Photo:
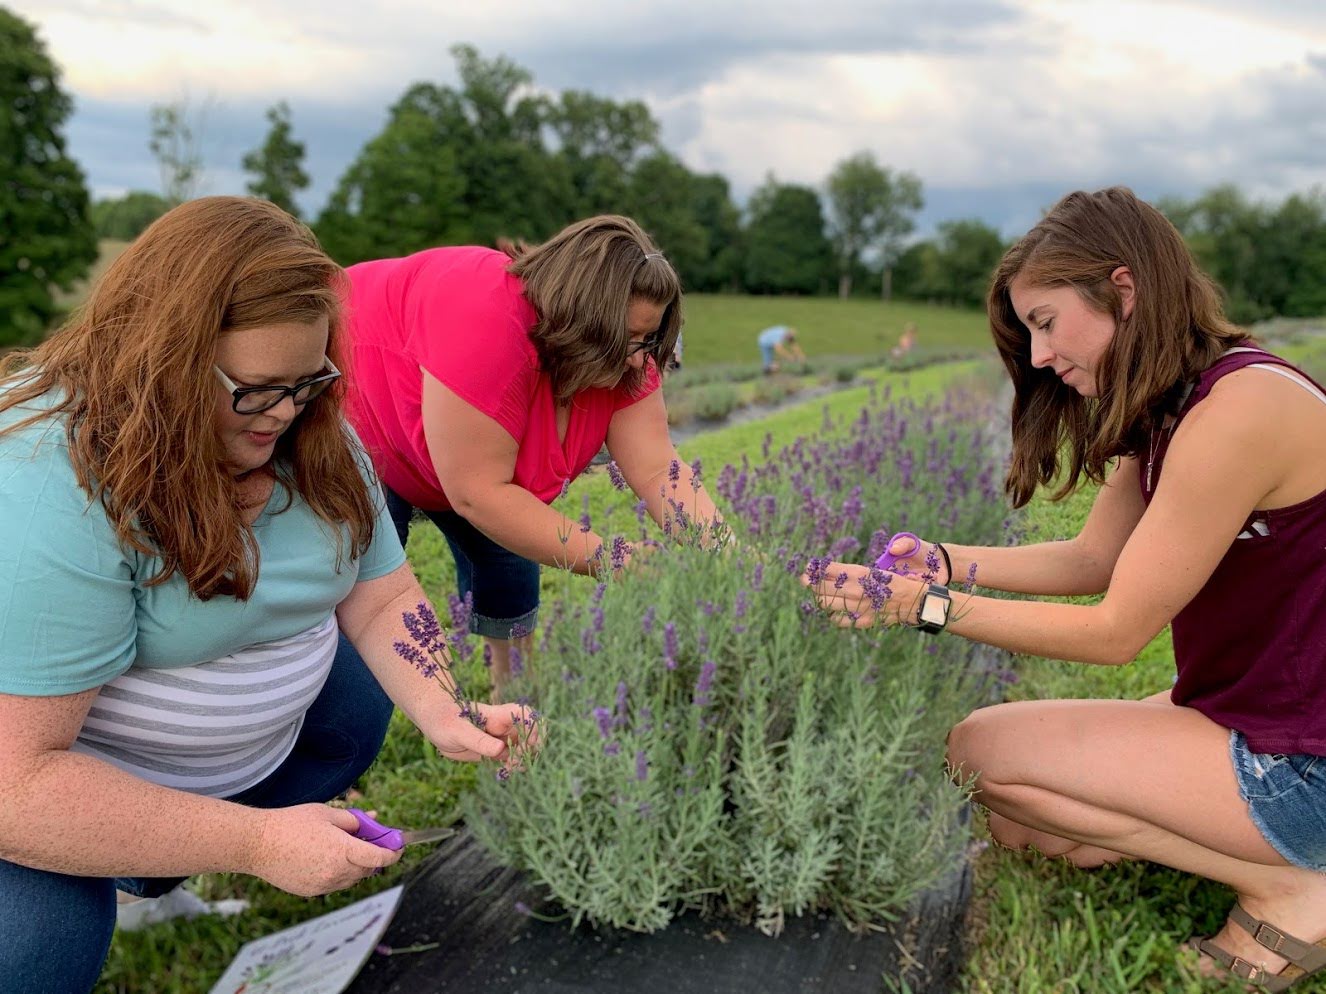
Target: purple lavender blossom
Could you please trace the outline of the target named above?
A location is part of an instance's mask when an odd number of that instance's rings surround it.
[[[668,481],[675,487],[679,480],[680,474],[680,462],[674,459],[670,461],[668,472]]]
[[[604,756],[616,756],[620,754],[621,750],[621,742],[613,741],[606,743],[603,747]]]
[[[613,572],[618,574],[625,569],[627,557],[630,551],[630,545],[623,536],[617,535],[612,540],[610,561]]]
[[[587,493],[582,497],[582,512],[578,520],[580,533],[588,534],[592,528],[589,510],[589,498]]]
[[[592,714],[597,724],[601,738],[605,739],[609,738],[613,728],[613,718],[612,713],[607,707],[599,706],[593,709]]]
[[[694,705],[700,708],[707,707],[710,702],[709,696],[716,671],[716,664],[711,660],[705,660],[701,667],[695,686],[693,701]]]
[[[513,644],[509,647],[509,671],[511,676],[517,678],[523,676],[524,672],[523,654],[517,645]],[[486,644],[484,648],[489,648]]]
[[[701,486],[701,461],[698,457],[690,465],[692,475],[691,484],[693,491],[698,491]]]
[[[635,777],[637,781],[643,782],[648,779],[649,765],[648,756],[644,750],[638,750],[635,759],[635,764],[636,770]]]
[[[511,775],[510,769],[504,765],[498,768],[495,773],[495,779],[499,782],[505,782],[509,780]]]
[[[641,618],[642,633],[646,636],[652,634],[656,616],[656,610],[654,606],[650,604],[644,611]]]
[[[762,590],[764,575],[764,563],[761,561],[756,563],[751,575],[751,590],[758,592]]]
[[[811,557],[807,563],[805,570],[808,582],[812,584],[817,584],[824,580],[831,561],[828,557]]]
[[[628,485],[626,480],[615,460],[611,460],[607,465],[607,472],[612,486],[619,491],[624,491]]]
[[[976,562],[972,562],[968,569],[965,582],[963,588],[965,592],[970,592],[976,584],[976,580],[978,565]]]
[[[629,712],[629,687],[625,681],[619,681],[616,690],[615,705],[613,723],[613,727],[621,727],[627,724]]]
[[[677,666],[678,641],[675,623],[667,622],[664,626],[664,655],[665,667],[670,671],[675,670]]]

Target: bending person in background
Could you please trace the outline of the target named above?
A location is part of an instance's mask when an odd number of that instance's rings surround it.
[[[778,325],[763,329],[756,338],[761,355],[763,372],[767,375],[777,372],[780,368],[779,361],[805,363],[806,357],[798,342],[796,329],[790,326]]]
[[[604,446],[656,521],[670,531],[675,502],[691,520],[718,521],[712,500],[678,456],[670,437],[659,372],[670,361],[681,324],[681,286],[671,266],[632,220],[614,215],[578,221],[538,247],[446,247],[350,267],[353,351],[349,413],[377,467],[399,535],[404,539],[414,508],[422,509],[444,534],[455,559],[461,593],[472,595],[471,629],[490,644],[494,689],[506,683],[512,640],[527,641],[537,619],[540,563],[590,575],[629,563],[632,549],[603,550],[601,537],[549,506]]]
[[[1218,289],[1196,266],[1180,235],[1160,213],[1121,188],[1069,195],[1007,253],[994,277],[988,307],[996,343],[1014,384],[1013,459],[1007,485],[1015,506],[1026,505],[1038,485],[1055,485],[1060,497],[1085,477],[1102,484],[1086,523],[1075,539],[1016,548],[925,547],[907,563],[914,575],[892,577],[890,599],[844,596],[832,587],[842,570],[860,580],[865,568],[833,565],[817,588],[821,601],[850,624],[899,623],[954,633],[1011,651],[1099,665],[1123,666],[1171,622],[1178,675],[1174,687],[1142,700],[1053,700],[1010,703],[978,710],[951,731],[948,758],[960,778],[972,774],[995,840],[1092,867],[1126,857],[1142,858],[1222,882],[1237,891],[1237,903],[1220,934],[1198,943],[1207,972],[1225,967],[1277,991],[1325,962],[1326,892],[1326,640],[1326,394],[1300,370],[1260,348],[1223,316]],[[1033,595],[1105,595],[1089,605],[955,595],[915,575],[929,572],[943,585],[976,564],[986,587]]]
[[[0,381],[0,922],[0,972],[5,990],[69,994],[93,989],[116,923],[116,891],[149,897],[171,892],[187,874],[226,871],[253,874],[292,894],[317,895],[350,886],[399,856],[353,836],[355,816],[323,804],[349,788],[377,755],[395,702],[452,759],[502,758],[519,709],[483,706],[487,732],[462,717],[453,699],[395,655],[393,640],[410,641],[401,616],[424,599],[385,511],[369,462],[341,417],[339,270],[300,223],[265,201],[217,196],[188,202],[161,217],[110,266],[73,320],[32,352],[8,357]]]

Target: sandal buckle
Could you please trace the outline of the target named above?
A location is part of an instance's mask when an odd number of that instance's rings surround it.
[[[1253,934],[1255,941],[1267,948],[1278,953],[1281,949],[1285,942],[1286,936],[1273,926],[1265,922],[1261,922]]]
[[[1239,957],[1234,956],[1228,968],[1234,975],[1251,983],[1261,983],[1265,978],[1264,972],[1261,966],[1252,963]]]

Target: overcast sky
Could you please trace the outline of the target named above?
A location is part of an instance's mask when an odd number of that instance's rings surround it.
[[[382,128],[389,105],[414,81],[456,82],[449,46],[468,41],[487,57],[504,55],[530,71],[539,90],[583,89],[616,99],[642,99],[661,123],[663,143],[694,170],[723,173],[741,202],[770,170],[781,180],[820,185],[837,160],[865,148],[885,164],[918,173],[925,187],[924,229],[945,218],[981,217],[1012,236],[1035,222],[1040,210],[1071,189],[1126,183],[1145,196],[1194,195],[1220,182],[1234,182],[1256,197],[1273,198],[1326,183],[1326,3],[1319,0],[1172,0],[818,0],[814,3],[678,0],[632,4],[614,0],[320,0],[315,4],[288,0],[0,0],[36,25],[77,104],[66,134],[96,196],[161,187],[147,144],[149,105],[183,99],[207,110],[204,129],[205,193],[244,192],[239,158],[263,139],[266,107],[286,99],[314,181],[300,203],[314,215],[364,143]]]

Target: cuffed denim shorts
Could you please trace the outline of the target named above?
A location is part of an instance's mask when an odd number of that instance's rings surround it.
[[[1241,796],[1247,803],[1252,820],[1269,844],[1290,864],[1318,872],[1326,872],[1326,758],[1303,754],[1272,754],[1252,752],[1243,733],[1231,731],[1230,752]]]
[[[506,549],[491,540],[455,511],[420,511],[439,528],[447,542],[455,562],[460,596],[471,594],[473,606],[469,624],[472,634],[503,640],[512,638],[513,630],[532,633],[536,627],[540,594],[540,565]],[[384,484],[387,506],[403,546],[406,541],[409,525],[416,508]]]

